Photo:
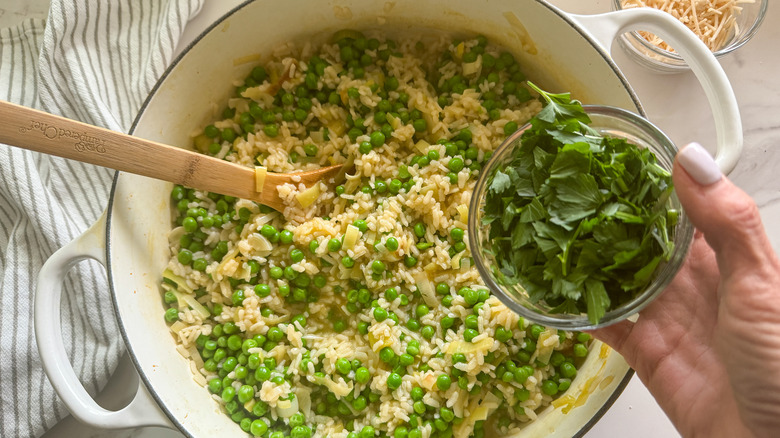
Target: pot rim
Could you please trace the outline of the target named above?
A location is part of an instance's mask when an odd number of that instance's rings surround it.
[[[112,304],[120,333],[129,356],[138,375],[159,409],[181,433],[189,438],[195,438],[185,425],[171,412],[151,384],[151,380],[137,358],[135,349],[129,339],[116,297],[118,290],[115,286],[112,267],[112,243],[111,236],[115,195],[121,171],[115,171],[108,199],[106,214],[105,237],[106,265],[107,279]],[[131,136],[134,133],[144,113],[162,85],[183,58],[188,55],[192,48],[208,35],[212,30],[255,0],[244,0],[207,27],[184,48],[171,62],[152,88],[140,108],[128,132]],[[583,28],[564,11],[552,5],[545,0],[536,0],[536,2],[556,15],[571,27],[596,50],[617,77],[635,105],[638,114],[646,117],[645,110],[625,76],[603,47],[586,33]],[[626,373],[607,400],[572,438],[581,438],[604,416],[623,392],[636,371],[629,367]]]

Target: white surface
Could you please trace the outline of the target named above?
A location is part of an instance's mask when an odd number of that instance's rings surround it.
[[[741,110],[745,135],[745,147],[741,160],[730,178],[757,200],[774,248],[780,248],[780,182],[773,173],[780,165],[780,107],[780,82],[776,78],[780,68],[780,58],[776,45],[780,38],[780,9],[771,8],[763,26],[752,42],[721,61],[733,84]],[[616,46],[613,56],[638,94],[650,118],[680,146],[692,141],[697,141],[714,151],[715,130],[705,97],[692,74],[662,75],[648,71],[632,63]],[[624,436],[639,438],[673,438],[679,435],[641,382],[635,376],[614,405],[586,436],[590,438]],[[145,429],[129,431],[97,431],[79,424],[69,417],[44,436],[48,438],[109,438],[165,438],[182,437],[178,432],[160,429]],[[131,398],[136,379],[128,360],[120,366],[103,395],[102,403],[107,407],[118,407]],[[222,14],[241,2],[237,0],[207,1],[201,14],[188,26],[181,48]],[[550,0],[554,4],[571,13],[595,13],[608,11],[609,0]],[[0,6],[0,18],[8,18],[11,11],[23,9]],[[26,4],[25,0],[14,0],[10,3]]]

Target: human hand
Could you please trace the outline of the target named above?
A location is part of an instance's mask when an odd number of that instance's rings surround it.
[[[673,177],[677,194],[688,216],[697,229],[687,261],[664,293],[642,311],[636,323],[626,321],[592,332],[595,336],[615,348],[634,369],[683,436],[719,437],[777,437],[780,432],[780,263],[765,233],[757,207],[750,197],[723,177],[709,154],[700,145],[689,145],[679,152],[674,166]]]

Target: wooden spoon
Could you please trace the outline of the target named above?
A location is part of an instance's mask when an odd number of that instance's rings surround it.
[[[230,196],[253,200],[279,211],[284,210],[285,204],[278,196],[277,186],[286,183],[310,185],[336,176],[342,168],[342,164],[309,171],[290,173],[267,173],[262,190],[257,192],[254,169],[184,149],[151,141],[87,124],[0,100],[0,142],[26,149],[176,183],[186,186]]]

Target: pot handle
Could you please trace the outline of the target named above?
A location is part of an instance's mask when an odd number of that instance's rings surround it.
[[[687,63],[701,84],[710,104],[714,117],[717,139],[715,159],[724,174],[730,173],[736,165],[742,150],[743,138],[741,119],[735,95],[725,72],[713,54],[695,34],[671,15],[652,8],[635,8],[594,15],[568,15],[576,23],[609,54],[612,44],[616,37],[626,32],[640,30],[649,31],[661,37],[674,48]]]
[[[79,262],[86,259],[94,259],[106,267],[105,252],[105,237],[106,213],[104,212],[100,219],[83,234],[54,253],[44,264],[39,274],[34,303],[34,325],[37,344],[43,367],[53,387],[72,415],[80,421],[98,428],[113,429],[158,426],[175,429],[166,416],[162,413],[140,378],[135,397],[128,405],[117,411],[103,409],[88,393],[77,377],[67,355],[62,339],[61,312],[62,282],[69,270]]]

